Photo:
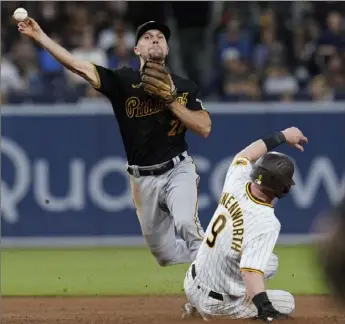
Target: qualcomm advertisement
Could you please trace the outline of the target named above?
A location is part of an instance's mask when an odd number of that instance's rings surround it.
[[[132,201],[127,173],[125,168],[126,158],[115,118],[110,114],[31,114],[21,115],[6,114],[2,119],[1,212],[2,237],[83,237],[103,235],[112,236],[123,236],[140,235],[140,229]],[[287,146],[281,147],[281,151],[290,155],[296,162],[295,185],[290,196],[283,199],[277,204],[276,211],[277,217],[282,221],[282,234],[306,234],[310,231],[313,220],[318,214],[340,201],[345,192],[345,112],[314,113],[254,113],[212,113],[213,128],[211,136],[206,140],[192,134],[188,135],[189,152],[195,159],[201,179],[199,186],[199,214],[202,225],[206,227],[213,213],[220,195],[224,179],[229,163],[237,152],[254,140],[275,131],[294,125],[302,129],[310,141],[303,154]]]

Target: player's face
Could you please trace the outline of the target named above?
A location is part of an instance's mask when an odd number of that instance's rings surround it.
[[[168,46],[164,35],[160,31],[156,30],[149,30],[139,40],[137,45],[134,49],[135,53],[139,55],[145,59],[151,59],[155,60],[160,61],[164,60],[168,53]]]

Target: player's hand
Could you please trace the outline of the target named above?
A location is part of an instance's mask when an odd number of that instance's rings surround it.
[[[170,74],[166,68],[163,64],[152,61],[146,61],[141,71],[141,85],[146,92],[159,98],[164,100],[167,105],[171,104],[176,99],[177,95],[177,90],[173,82]]]
[[[288,319],[288,315],[280,313],[280,312],[276,310],[270,302],[269,303],[262,305],[258,311],[258,316],[255,318],[261,320],[266,323],[271,323],[275,321],[276,320]]]
[[[307,137],[302,133],[302,131],[295,127],[291,127],[289,128],[288,128],[281,132],[285,135],[286,141],[289,145],[293,146],[302,152],[304,151],[303,145],[309,142],[308,141]]]
[[[38,24],[35,20],[29,17],[24,21],[18,23],[18,31],[23,34],[37,41],[43,32],[39,25]]]

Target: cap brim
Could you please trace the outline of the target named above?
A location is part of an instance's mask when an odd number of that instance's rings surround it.
[[[170,32],[171,34],[169,27],[163,23],[152,21],[150,21],[138,27],[136,37],[136,45],[140,39],[147,31],[152,30],[159,30],[165,36],[167,43],[170,37]]]

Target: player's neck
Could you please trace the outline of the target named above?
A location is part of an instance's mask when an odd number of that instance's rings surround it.
[[[267,194],[262,191],[259,187],[259,186],[254,183],[251,183],[250,188],[251,194],[257,199],[261,201],[266,203],[271,204],[274,198],[275,197],[271,197]]]

